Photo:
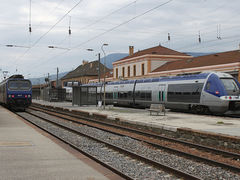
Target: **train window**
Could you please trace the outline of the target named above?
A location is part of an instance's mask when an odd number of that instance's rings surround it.
[[[132,91],[128,91],[127,97],[129,98],[127,99],[132,99]]]
[[[9,89],[13,90],[17,90],[18,89],[18,85],[17,81],[9,81],[8,88],[9,86]]]
[[[12,80],[8,82],[8,88],[11,90],[29,90],[31,87],[31,85],[29,81],[23,81],[25,80],[19,81]]]
[[[138,99],[140,98],[140,91],[136,91],[135,94],[135,98]]]
[[[199,95],[201,93],[199,92],[192,92],[192,95]]]
[[[124,97],[124,96],[123,92],[119,92],[119,99],[125,98]]]
[[[151,91],[147,91],[145,95],[146,98],[144,99],[147,101],[151,101],[152,99],[152,92]]]
[[[233,80],[235,79],[221,79],[223,83],[226,90],[229,91],[239,91],[239,89],[235,81]]]
[[[206,86],[206,90],[210,90],[211,86],[211,83],[209,82],[207,82]]]
[[[145,98],[145,92],[140,92],[140,99],[144,100]]]
[[[168,95],[168,101],[171,102],[196,102],[196,103],[200,101],[200,93],[202,89],[203,85],[202,83],[191,83],[189,84],[173,84],[168,86],[168,92],[167,97]]]
[[[140,100],[151,101],[152,99],[152,91],[136,91],[135,95],[135,99]]]

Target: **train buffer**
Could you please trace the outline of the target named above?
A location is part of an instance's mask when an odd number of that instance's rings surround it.
[[[158,113],[163,113],[165,117],[165,113],[166,113],[164,104],[151,104],[150,109],[147,110],[151,113],[150,114],[151,116],[153,112],[157,114],[158,115],[160,114]]]

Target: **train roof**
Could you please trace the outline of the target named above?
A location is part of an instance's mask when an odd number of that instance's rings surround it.
[[[190,75],[174,76],[163,77],[151,78],[142,79],[132,80],[126,80],[118,81],[108,82],[105,84],[110,85],[127,84],[131,84],[135,83],[135,80],[137,83],[141,83],[158,82],[174,81],[183,80],[189,80],[202,79],[206,79],[212,72],[204,72],[206,73],[194,74]],[[84,84],[80,86],[97,86],[97,87],[102,85],[104,83],[92,83],[88,84]],[[219,76],[230,77],[230,75],[226,76],[228,74],[224,73],[214,72]]]
[[[127,84],[131,84],[135,83],[135,80],[138,83],[142,83],[157,82],[172,81],[181,80],[185,80],[202,79],[206,79],[210,72],[208,73],[204,73],[191,75],[173,76],[164,77],[150,78],[143,79],[131,80],[126,80],[118,81],[108,82],[105,84],[110,85]],[[91,83],[89,84],[83,84],[80,86],[97,86],[97,87],[102,85],[104,83]]]
[[[0,83],[4,83],[9,81],[7,80],[17,79],[18,80],[23,79],[24,80],[28,80],[23,78],[25,77],[24,76],[20,74],[15,74],[17,75],[13,75],[7,78],[0,82]]]
[[[17,75],[13,75],[8,78],[9,79],[24,79],[24,76],[20,74],[15,74]]]
[[[144,79],[130,80],[120,81],[110,82],[106,83],[109,85],[122,84],[131,84],[135,82],[136,81],[137,83],[141,83],[158,82],[170,81],[185,80],[202,79],[208,78],[206,77],[211,73],[202,73],[200,74],[191,75],[175,76],[164,77],[150,78]]]

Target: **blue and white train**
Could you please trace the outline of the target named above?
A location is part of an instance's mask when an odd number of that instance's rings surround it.
[[[240,91],[239,93],[240,86],[239,82],[230,75],[226,73],[212,72],[204,73],[194,75],[190,75],[167,77],[163,77],[147,79],[129,80],[112,82],[108,82],[105,87],[105,100],[106,104],[114,104],[122,106],[144,107],[148,107],[152,104],[159,103],[165,104],[166,108],[170,109],[190,111],[196,113],[206,113],[223,114],[227,112],[236,112],[240,110]],[[104,87],[102,84],[96,84],[93,86],[97,86],[97,100],[103,101]]]
[[[21,75],[14,75],[6,79],[0,83],[0,103],[10,108],[12,108],[24,110],[29,106],[31,105],[32,101],[32,86],[30,80],[24,79],[25,78]]]

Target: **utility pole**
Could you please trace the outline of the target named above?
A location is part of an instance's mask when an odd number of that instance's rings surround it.
[[[50,83],[49,76],[49,72],[48,74],[48,86],[50,89]]]
[[[100,53],[98,53],[98,81],[100,84]]]
[[[103,81],[104,87],[104,100],[103,98],[104,102],[104,109],[105,111],[106,99],[106,69],[105,71],[106,67],[105,69],[106,65],[106,56],[105,52],[103,48],[104,46],[108,46],[108,44],[103,44],[101,47],[102,50],[104,55],[104,70],[103,68],[104,73],[103,71],[104,77],[104,83]]]
[[[58,76],[59,70],[57,66],[57,79],[56,84],[56,88],[58,88]]]
[[[50,101],[50,85],[49,72],[48,74],[48,91],[47,89],[48,93],[48,101]]]

